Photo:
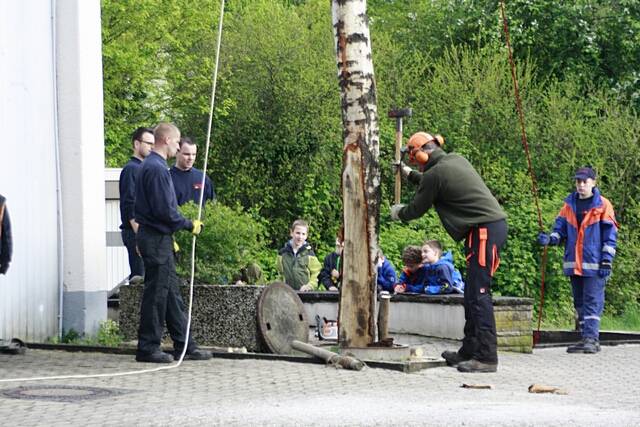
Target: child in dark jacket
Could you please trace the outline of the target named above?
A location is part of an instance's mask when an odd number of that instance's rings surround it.
[[[421,247],[417,246],[408,246],[403,250],[402,259],[404,266],[403,270],[399,278],[399,282],[394,288],[395,293],[423,293],[426,276],[426,269],[422,262],[422,256]]]
[[[392,294],[397,281],[397,277],[394,266],[392,264],[384,255],[382,251],[378,251],[377,276],[377,285],[378,291],[386,291]]]
[[[567,348],[568,353],[596,353],[600,351],[599,335],[600,319],[604,308],[606,283],[611,273],[613,260],[616,253],[618,225],[611,202],[602,195],[596,185],[596,172],[589,166],[578,168],[574,177],[576,191],[567,196],[557,217],[551,234],[539,233],[538,243],[542,245],[558,245],[564,242],[565,246],[563,264],[563,271],[570,279],[573,293],[574,303],[581,329],[582,341]]]
[[[441,243],[437,240],[429,240],[424,243],[422,247],[422,252],[423,262],[427,270],[425,289],[425,294],[437,294],[464,293],[464,284],[460,272],[454,267],[452,253],[449,251],[443,254],[443,249]]]
[[[324,259],[322,268],[318,276],[318,280],[323,287],[328,291],[337,291],[340,286],[342,277],[341,270],[341,261],[344,244],[341,238],[337,236],[335,243],[335,251],[327,255]]]

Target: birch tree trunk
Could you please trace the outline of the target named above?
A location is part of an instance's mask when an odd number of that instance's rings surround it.
[[[341,96],[343,127],[343,170],[342,174],[344,245],[342,273],[343,277],[340,298],[339,321],[341,347],[364,347],[375,341],[375,316],[377,239],[380,193],[379,154],[379,134],[376,95],[368,20],[366,13],[366,0],[332,0],[332,10],[336,44],[336,55]]]

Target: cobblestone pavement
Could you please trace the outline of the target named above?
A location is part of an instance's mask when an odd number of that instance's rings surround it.
[[[640,345],[605,346],[597,355],[570,355],[562,348],[535,350],[533,354],[501,353],[499,371],[494,374],[460,374],[454,368],[440,367],[409,374],[382,369],[367,368],[359,372],[340,370],[322,365],[281,361],[217,359],[206,361],[189,361],[175,369],[130,376],[82,379],[44,380],[33,382],[0,382],[0,420],[2,425],[34,426],[99,425],[302,425],[306,426],[359,425],[535,426],[546,425],[569,426],[634,426],[640,424],[640,400],[637,388],[640,383]],[[30,350],[24,356],[0,355],[0,379],[69,374],[107,373],[153,367],[157,365],[136,363],[130,355]],[[105,388],[121,394],[80,401],[17,400],[6,395],[11,389],[36,386],[79,386]],[[567,390],[567,395],[528,393],[527,388],[534,383],[557,386]],[[456,342],[426,344],[426,356],[436,356],[444,349],[454,349]],[[495,388],[486,390],[460,388],[463,383],[490,384]]]

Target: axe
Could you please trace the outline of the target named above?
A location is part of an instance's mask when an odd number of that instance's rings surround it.
[[[412,108],[405,108],[403,109],[391,109],[388,113],[388,117],[396,119],[396,130],[395,153],[395,162],[399,163],[401,159],[402,132],[403,130],[403,118],[406,117],[408,118],[412,116]],[[401,195],[401,173],[399,167],[395,174],[395,181],[394,204],[400,203]]]

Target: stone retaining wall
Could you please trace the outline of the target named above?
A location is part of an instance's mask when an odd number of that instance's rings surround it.
[[[228,286],[194,285],[194,302],[192,312],[191,333],[198,344],[202,345],[228,347],[244,347],[251,352],[268,352],[262,340],[256,316],[257,303],[261,293],[266,288],[259,286]],[[136,340],[140,314],[140,304],[143,285],[130,285],[120,288],[120,307],[119,320],[120,328],[126,340]],[[185,285],[180,287],[185,305],[188,304],[189,287]]]
[[[389,332],[419,335],[462,340],[465,322],[463,299],[463,295],[416,295],[402,294],[392,296],[389,311]],[[493,297],[494,311],[499,349],[503,350],[530,353],[532,349],[532,320],[533,300],[527,298],[505,297]],[[330,319],[338,319],[338,293],[320,292],[299,294],[305,305],[306,313],[310,323],[314,325],[316,315]]]
[[[235,286],[195,285],[194,290],[194,302],[192,324],[192,333],[198,344],[225,347],[243,347],[252,352],[267,352],[266,347],[262,341],[256,316],[258,299],[265,288],[260,286]],[[389,332],[394,333],[403,333],[451,339],[462,339],[464,324],[463,295],[405,295],[391,296]],[[532,351],[532,320],[533,300],[525,298],[503,297],[493,298],[499,349],[529,353]],[[120,328],[127,340],[136,340],[139,320],[139,303],[143,285],[131,285],[120,288]],[[315,315],[337,320],[339,296],[337,292],[298,293],[302,299],[310,326],[315,325]],[[188,300],[188,286],[181,286],[185,305]]]

